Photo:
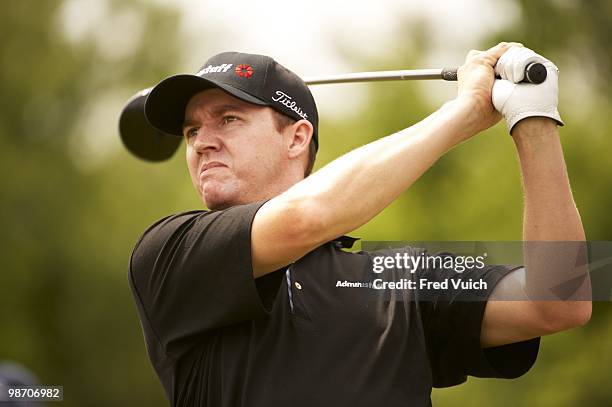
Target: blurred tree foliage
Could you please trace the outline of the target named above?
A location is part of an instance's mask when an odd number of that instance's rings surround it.
[[[192,190],[180,152],[167,163],[156,165],[139,162],[118,146],[116,124],[122,100],[177,70],[181,59],[177,12],[139,0],[118,1],[52,0],[41,2],[7,0],[0,15],[0,171],[2,181],[0,216],[4,233],[0,247],[3,263],[0,290],[0,359],[18,360],[33,370],[44,384],[64,385],[65,406],[168,405],[146,356],[138,319],[126,281],[127,261],[136,239],[149,224],[167,214],[201,206]],[[604,1],[532,1],[520,0],[521,18],[512,29],[473,47],[482,49],[501,38],[521,41],[550,57],[561,69],[561,112],[567,124],[562,133],[567,162],[577,202],[590,240],[611,240],[612,173],[608,156],[612,143],[607,135],[612,127],[608,77],[612,68],[608,47],[611,7]],[[498,125],[443,157],[425,176],[375,220],[353,234],[369,240],[521,240],[521,189],[516,153],[503,125]],[[434,405],[606,405],[612,400],[609,381],[612,362],[610,306],[598,303],[590,326],[544,339],[539,359],[531,373],[515,381],[473,380],[452,389],[434,391]],[[414,123],[436,108],[426,97],[427,85],[414,83],[380,83],[369,87],[368,107],[349,118],[333,121],[322,112],[320,153],[317,168],[346,151]],[[364,69],[393,69],[399,66],[418,66],[430,46],[427,24],[417,21],[399,37],[412,36],[414,47],[398,48],[393,60],[361,61]],[[83,23],[80,32],[65,33],[61,21],[80,1]],[[101,21],[87,21],[87,11],[105,14]]]
[[[137,90],[159,79],[165,73],[176,69],[178,39],[174,34],[178,16],[174,11],[152,6],[144,1],[78,2],[9,0],[4,2],[0,18],[0,170],[2,180],[2,197],[0,201],[2,276],[0,284],[0,359],[15,359],[34,371],[43,383],[65,386],[65,406],[165,405],[161,388],[148,366],[138,323],[127,287],[126,267],[130,249],[143,226],[159,213],[151,213],[145,204],[152,199],[142,189],[149,171],[126,170],[122,162],[130,162],[124,153],[101,168],[85,171],[76,164],[81,153],[85,154],[84,138],[76,135],[84,118],[102,94],[115,91],[125,99]],[[62,15],[72,6],[73,16],[87,24],[86,14],[104,11],[106,18],[82,26],[82,37],[69,41],[63,31]],[[111,52],[133,38],[101,36],[97,33],[132,33],[131,27],[121,25],[129,21],[142,28],[130,53],[119,58]],[[115,130],[108,134],[91,134],[97,138],[118,140]],[[116,110],[106,118],[114,130],[118,114]],[[136,16],[136,21],[127,20],[120,16]],[[88,155],[79,158],[85,167]],[[172,187],[161,189],[171,193]]]

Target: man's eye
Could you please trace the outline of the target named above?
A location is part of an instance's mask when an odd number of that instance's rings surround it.
[[[191,138],[197,136],[199,128],[193,127],[186,130],[185,135],[187,138]]]
[[[230,123],[238,120],[238,118],[234,116],[230,116],[228,115],[223,117],[223,124],[228,124]]]

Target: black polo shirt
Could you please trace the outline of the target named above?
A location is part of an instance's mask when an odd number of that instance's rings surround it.
[[[451,386],[464,382],[468,376],[513,378],[525,373],[535,361],[540,339],[482,350],[480,344],[480,332],[486,301],[462,301],[461,291],[448,298],[428,296],[420,300],[418,290],[376,290],[366,287],[342,287],[338,282],[363,281],[372,275],[372,253],[341,251],[342,241],[334,241],[321,246],[286,268],[253,280],[251,256],[251,223],[263,201],[219,211],[192,211],[166,217],[150,227],[137,243],[130,261],[129,280],[136,302],[150,359],[173,406],[257,407],[294,406],[430,406],[431,387]],[[478,271],[466,271],[463,276],[486,280],[489,293],[498,281],[513,268],[506,266],[497,266]],[[414,277],[421,277],[436,278],[435,273],[420,271]]]

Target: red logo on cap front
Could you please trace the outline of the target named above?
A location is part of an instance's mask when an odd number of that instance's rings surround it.
[[[248,78],[252,76],[253,74],[253,69],[250,65],[246,64],[240,64],[235,68],[235,72],[238,76]]]

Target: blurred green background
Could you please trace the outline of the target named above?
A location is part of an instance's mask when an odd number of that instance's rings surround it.
[[[121,104],[137,91],[179,71],[194,71],[210,54],[198,53],[223,46],[223,30],[233,30],[211,16],[199,22],[208,34],[197,41],[185,34],[185,12],[168,2],[77,0],[5,1],[0,16],[0,174],[2,181],[0,212],[2,227],[0,297],[0,359],[18,360],[37,374],[43,384],[64,385],[65,406],[167,405],[160,385],[148,361],[136,312],[127,284],[127,262],[134,243],[148,225],[167,214],[201,207],[188,179],[182,149],[169,161],[158,165],[138,161],[121,148],[116,127]],[[469,47],[483,49],[502,39],[522,42],[554,60],[561,70],[560,111],[567,124],[561,131],[572,186],[589,240],[612,240],[611,94],[612,58],[608,39],[612,37],[612,3],[602,0],[498,1],[488,2],[488,10],[514,10],[512,19],[500,12],[500,29],[485,20],[477,40]],[[498,125],[448,154],[383,214],[353,234],[368,240],[520,240],[522,199],[516,153],[503,125]],[[470,379],[466,385],[433,391],[433,405],[612,406],[612,304],[597,303],[589,326],[543,339],[538,363],[525,377],[511,381]],[[347,113],[336,114],[321,107],[321,148],[316,169],[342,153],[412,124],[431,112],[454,90],[450,84],[396,83],[360,84],[366,102]],[[398,11],[392,24],[397,34],[393,43],[362,43],[349,48],[345,39],[329,34],[325,39],[338,58],[358,70],[420,68],[436,58],[431,49],[450,49],[455,65],[469,49],[435,37],[436,14],[425,17]],[[286,55],[303,52],[297,47],[286,47]],[[381,7],[395,8],[395,2],[379,2]],[[449,92],[435,98],[440,87]],[[341,95],[344,84],[332,90]],[[296,25],[301,11],[296,7]],[[284,55],[274,55],[282,64]]]

